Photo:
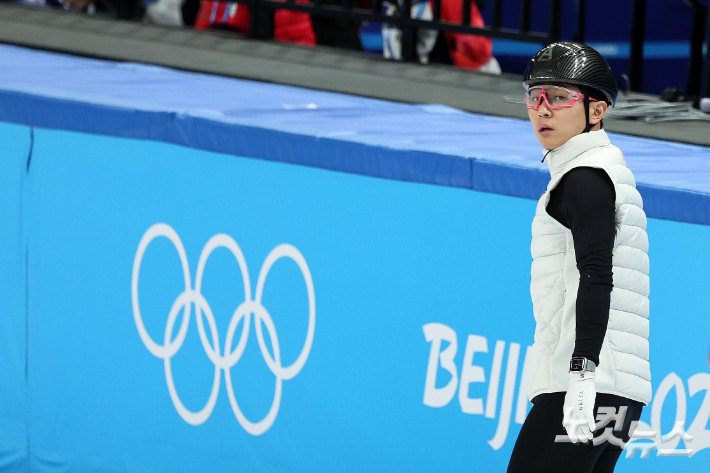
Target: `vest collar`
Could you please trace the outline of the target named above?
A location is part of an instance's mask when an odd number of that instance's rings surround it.
[[[563,145],[558,148],[551,150],[544,150],[542,155],[546,155],[545,161],[547,162],[552,177],[561,172],[567,165],[572,160],[590,149],[610,145],[611,143],[605,131],[602,129],[580,134],[571,138]]]

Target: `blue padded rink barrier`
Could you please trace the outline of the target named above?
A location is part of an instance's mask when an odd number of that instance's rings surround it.
[[[0,305],[0,471],[265,471],[269,472],[452,471],[503,472],[529,405],[522,386],[527,349],[533,342],[534,324],[529,293],[530,223],[549,176],[531,127],[525,121],[472,114],[437,105],[410,105],[134,64],[87,59],[0,45],[0,219]],[[706,471],[710,460],[708,345],[710,341],[710,148],[611,134],[635,174],[649,220],[651,272],[651,358],[654,398],[643,414],[641,427],[660,433],[623,454],[616,471]]]

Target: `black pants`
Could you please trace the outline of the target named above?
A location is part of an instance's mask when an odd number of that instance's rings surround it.
[[[591,441],[585,444],[566,442],[555,442],[555,437],[559,435],[568,436],[562,424],[565,392],[539,394],[533,400],[533,406],[522,427],[513,450],[507,472],[512,473],[608,473],[613,472],[616,463],[623,448],[608,441],[599,442],[596,446]],[[619,407],[627,406],[626,414],[620,431],[613,431],[614,436],[628,443],[629,438],[629,430],[631,422],[639,420],[643,404],[623,397],[607,394],[597,393],[594,411],[596,421],[598,406],[609,406],[614,408],[614,412],[618,412]],[[607,426],[598,429],[594,433],[595,439],[603,435],[605,428],[614,428],[615,422],[611,421]]]

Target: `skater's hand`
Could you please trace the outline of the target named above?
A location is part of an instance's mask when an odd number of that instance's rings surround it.
[[[596,397],[595,378],[595,372],[584,371],[586,372],[569,372],[569,385],[565,398],[563,408],[564,417],[563,424],[571,441],[574,443],[580,442],[585,443],[593,439],[593,433],[595,424],[593,411]]]

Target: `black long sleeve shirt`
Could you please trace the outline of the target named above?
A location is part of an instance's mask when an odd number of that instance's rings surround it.
[[[568,172],[551,192],[547,208],[548,214],[570,230],[573,237],[577,267],[581,275],[576,304],[576,338],[575,347],[572,357],[586,357],[599,365],[599,356],[608,323],[610,303],[610,295],[613,287],[612,256],[615,234],[615,192],[613,184],[604,170],[587,167],[579,167]]]

